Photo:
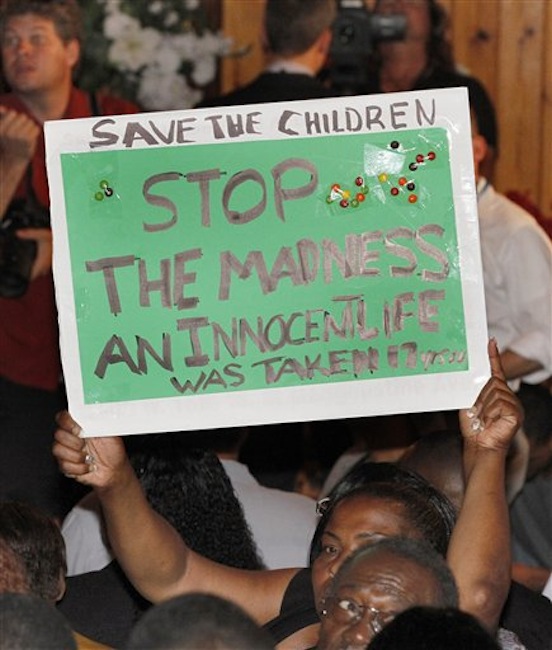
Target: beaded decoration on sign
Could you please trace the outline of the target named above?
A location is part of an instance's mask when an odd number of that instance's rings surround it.
[[[342,208],[347,208],[349,207],[356,208],[363,202],[364,202],[368,193],[368,187],[364,184],[364,180],[362,176],[356,176],[354,183],[357,189],[352,191],[351,190],[342,188],[338,182],[331,185],[330,192],[326,199],[327,203],[333,203],[337,201]]]
[[[364,177],[360,175],[355,178],[353,190],[338,183],[333,183],[326,198],[327,204],[338,204],[342,209],[357,208],[366,200],[369,190]],[[405,195],[408,203],[413,204],[418,202],[419,197],[416,192],[417,186],[412,176],[398,175],[382,171],[375,177],[384,191],[394,197]],[[426,154],[417,153],[414,160],[408,164],[408,169],[413,173],[422,166],[435,160],[437,155],[433,150]],[[396,151],[401,148],[399,141],[394,140],[389,143],[389,148]]]
[[[96,201],[102,201],[106,197],[108,198],[112,196],[114,192],[112,188],[109,186],[109,182],[106,180],[102,180],[99,184],[100,190],[95,193],[94,197]]]

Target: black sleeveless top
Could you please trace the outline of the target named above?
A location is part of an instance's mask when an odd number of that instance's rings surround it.
[[[311,577],[311,571],[308,567],[300,570],[291,580],[284,595],[279,615],[263,626],[273,638],[275,645],[279,643],[299,630],[320,622],[319,616],[316,610]]]

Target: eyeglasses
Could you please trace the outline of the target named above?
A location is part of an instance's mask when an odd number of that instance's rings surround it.
[[[322,611],[324,616],[330,615],[335,621],[348,626],[355,625],[365,618],[366,614],[370,614],[368,624],[375,634],[379,633],[389,622],[394,619],[399,612],[395,611],[382,611],[367,605],[362,605],[350,598],[335,596],[330,596],[325,599],[326,609]]]
[[[322,516],[326,511],[329,507],[330,503],[330,499],[329,497],[325,497],[317,501],[316,506],[316,512],[317,516]]]

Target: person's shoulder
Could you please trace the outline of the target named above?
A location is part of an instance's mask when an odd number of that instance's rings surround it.
[[[195,108],[208,108],[232,106],[260,103],[315,99],[330,97],[336,95],[333,91],[325,87],[318,79],[307,74],[282,72],[263,72],[248,84],[229,93],[200,102]]]
[[[547,235],[534,216],[517,203],[513,201],[504,194],[495,190],[494,194],[496,207],[496,212],[500,213],[500,217],[504,226],[508,226],[510,230],[517,233],[525,231],[548,240]]]
[[[114,95],[100,93],[98,96],[98,101],[102,114],[113,115],[133,114],[141,112],[142,110],[138,105],[133,102]]]

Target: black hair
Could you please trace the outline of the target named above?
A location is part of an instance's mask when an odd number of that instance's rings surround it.
[[[158,650],[209,650],[215,648],[222,650],[271,650],[273,645],[268,633],[259,627],[253,619],[237,605],[215,595],[192,593],[172,598],[151,608],[134,627],[125,650],[150,650],[154,647]]]
[[[434,604],[441,607],[458,607],[458,591],[454,577],[444,558],[438,553],[426,542],[422,540],[399,537],[392,537],[383,539],[358,549],[347,558],[340,567],[330,586],[330,597],[339,587],[339,579],[349,568],[353,564],[372,554],[384,551],[396,556],[410,561],[421,567],[430,573],[438,586],[438,602]]]
[[[525,383],[521,383],[517,395],[524,410],[524,418],[523,429],[530,441],[537,444],[546,444],[552,437],[552,393],[544,387],[539,385],[530,385]]]
[[[52,21],[59,37],[66,44],[72,40],[83,41],[83,26],[81,10],[77,0],[4,0],[0,5],[0,32],[4,31],[7,22],[10,18],[27,14],[33,14]]]
[[[15,502],[0,502],[0,537],[21,561],[24,567],[30,591],[36,595],[48,601],[55,602],[59,596],[60,582],[60,577],[65,576],[66,570],[65,544],[58,526],[52,519],[37,508],[28,504]]]
[[[153,508],[169,521],[193,550],[217,562],[230,566],[247,569],[259,569],[264,568],[240,503],[234,492],[233,487],[217,456],[211,451],[190,447],[184,433],[166,433],[155,436],[147,436],[148,440],[132,453],[131,460],[147,498]]]
[[[456,608],[439,608],[418,606],[406,610],[398,615],[380,632],[376,635],[368,645],[367,650],[402,650],[406,647],[410,650],[426,650],[430,648],[447,648],[447,650],[499,650],[500,646],[497,642],[483,627],[475,617]]]
[[[321,515],[311,543],[310,554],[311,565],[321,551],[321,539],[336,506],[346,498],[359,495],[366,495],[402,504],[405,515],[415,530],[439,553],[445,556],[456,519],[455,509],[448,498],[417,473],[392,463],[375,463],[361,460],[348,471],[323,501],[325,506],[320,510]]]
[[[6,593],[0,595],[0,607],[1,635],[0,648],[7,650],[27,650],[31,648],[54,648],[58,650],[77,650],[76,640],[68,623],[62,614],[50,603],[35,595]]]

